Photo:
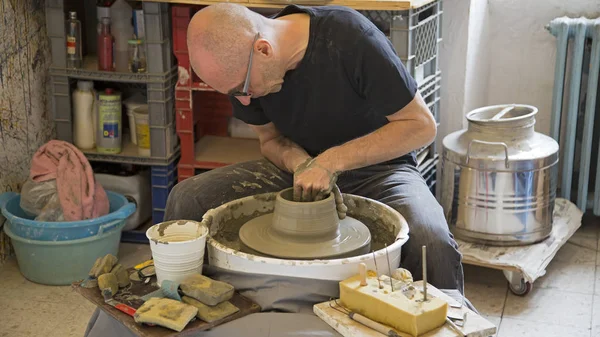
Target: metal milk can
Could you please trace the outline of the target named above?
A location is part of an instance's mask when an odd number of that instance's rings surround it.
[[[456,238],[469,242],[499,246],[531,244],[546,239],[552,230],[554,204],[556,195],[559,151],[559,145],[554,139],[534,131],[535,119],[538,110],[535,106],[513,104],[482,107],[467,113],[468,128],[448,135],[443,140],[442,161],[441,165],[442,177],[441,202],[451,231]]]

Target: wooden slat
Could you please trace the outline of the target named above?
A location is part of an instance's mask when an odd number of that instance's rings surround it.
[[[188,323],[184,330],[180,333],[160,326],[151,326],[139,324],[134,321],[134,318],[118,310],[105,302],[103,296],[98,288],[87,288],[81,287],[81,282],[74,282],[71,287],[78,293],[126,327],[133,333],[138,336],[145,337],[188,337],[197,336],[202,331],[208,330],[224,323],[261,311],[260,306],[249,299],[235,292],[230,301],[233,305],[237,306],[240,310],[236,313],[211,323],[205,322],[197,318],[193,321]],[[156,282],[156,276],[152,276],[150,282],[146,283],[140,282],[134,282],[129,286],[120,290],[113,299],[137,309],[143,304],[141,297],[158,289]],[[134,270],[130,267],[127,272],[131,274]]]
[[[329,301],[314,305],[313,309],[314,313],[338,332],[345,337],[383,337],[384,335],[361,324],[349,318],[347,314],[340,312],[339,302]],[[449,311],[458,316],[461,316],[466,313],[467,319],[464,327],[460,328],[464,335],[470,337],[485,337],[494,335],[497,331],[497,327],[485,318],[472,311],[465,306],[459,308],[455,308],[449,307]],[[460,336],[446,323],[445,325],[420,336],[421,337],[453,337]],[[456,303],[454,299],[449,296],[428,283],[428,293],[433,296],[438,297],[451,303]],[[418,281],[413,284],[418,289],[422,289],[423,285],[422,281]],[[401,337],[411,337],[409,334],[396,331],[397,335]]]
[[[195,167],[201,169],[212,169],[231,164],[264,158],[260,151],[260,145],[258,139],[248,139],[212,136],[208,135],[203,137],[196,143],[195,156],[196,162]]]
[[[293,4],[310,6],[333,5],[345,6],[359,10],[405,10],[413,8],[419,8],[435,0],[287,0],[230,0],[226,1],[210,0],[142,0],[150,2],[159,2],[175,4],[204,5],[209,5],[220,2],[228,2],[237,3],[248,7],[271,8],[281,8]]]

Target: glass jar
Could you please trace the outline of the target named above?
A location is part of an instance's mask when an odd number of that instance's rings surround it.
[[[145,47],[142,39],[131,39],[128,40],[129,52],[129,65],[128,65],[130,72],[135,73],[142,73],[146,72],[146,65],[147,67],[145,52]]]

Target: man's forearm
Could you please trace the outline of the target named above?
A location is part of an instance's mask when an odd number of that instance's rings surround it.
[[[268,159],[281,169],[293,173],[296,167],[310,157],[307,152],[298,145],[290,140],[282,136],[278,136],[262,144],[261,149],[262,154]]]
[[[341,172],[372,165],[390,160],[399,157],[428,144],[435,138],[435,124],[432,132],[431,126],[424,127],[418,122],[401,121],[403,122],[392,122],[377,130],[369,134],[329,149],[317,157],[317,162],[335,172]]]

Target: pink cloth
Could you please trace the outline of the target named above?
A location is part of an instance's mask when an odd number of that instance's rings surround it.
[[[76,221],[96,218],[108,214],[109,210],[109,201],[106,193],[100,184],[96,183],[93,171],[87,159],[81,151],[73,145],[67,142],[56,140],[51,140],[38,149],[33,158],[30,171],[30,178],[37,183],[55,179],[59,198],[63,211],[65,221]]]

